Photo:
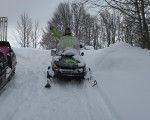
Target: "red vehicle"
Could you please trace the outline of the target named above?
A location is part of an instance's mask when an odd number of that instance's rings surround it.
[[[0,41],[0,89],[2,89],[11,78],[12,76],[15,72],[15,68],[17,63],[16,58],[16,56],[14,52],[9,43],[10,42],[4,41]]]
[[[8,21],[8,17],[0,17],[0,90],[2,89],[11,78],[11,77],[15,72],[15,67],[17,63],[16,58],[16,56],[8,41],[7,40],[7,31]]]

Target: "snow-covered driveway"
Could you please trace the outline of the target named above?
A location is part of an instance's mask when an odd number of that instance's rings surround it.
[[[58,81],[53,84],[51,89],[46,89],[44,88],[46,81],[46,74],[47,66],[50,65],[51,58],[50,55],[50,51],[33,49],[15,49],[16,54],[18,62],[17,66],[16,73],[12,81],[8,84],[7,88],[4,92],[0,97],[0,116],[1,114],[0,120],[57,120],[100,120],[98,119],[105,120],[112,120],[112,117],[104,103],[105,103],[99,91],[98,86],[92,87],[87,81],[79,82],[74,81],[70,82],[64,82]]]

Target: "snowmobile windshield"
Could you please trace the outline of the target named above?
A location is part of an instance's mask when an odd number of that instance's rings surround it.
[[[77,37],[66,36],[62,36],[61,38],[60,36],[59,44],[58,42],[57,47],[56,54],[61,55],[63,53],[65,53],[63,52],[67,49],[68,51],[69,47],[71,51],[72,50],[74,49],[74,52],[76,50],[79,54],[80,49],[79,45],[79,41]]]

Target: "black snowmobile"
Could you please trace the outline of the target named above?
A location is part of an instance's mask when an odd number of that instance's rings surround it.
[[[48,67],[47,76],[47,83],[45,87],[48,88],[50,87],[50,81],[52,81],[52,78],[61,78],[74,79],[79,80],[84,79],[85,76],[87,72],[86,67],[86,66],[85,62],[81,56],[85,55],[84,54],[83,51],[80,56],[80,47],[79,40],[75,37],[66,36],[62,36],[60,39],[58,45],[57,43],[57,47],[56,51],[52,50],[51,53],[51,54],[53,57],[51,64],[51,67]]]
[[[15,72],[15,68],[17,63],[16,58],[16,56],[14,52],[9,43],[10,42],[4,41],[0,41],[0,89],[2,89],[11,78],[11,77]]]

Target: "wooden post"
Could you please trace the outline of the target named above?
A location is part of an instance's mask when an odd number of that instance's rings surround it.
[[[0,17],[0,41],[7,41],[7,31],[8,21],[8,17]]]
[[[0,41],[2,41],[2,28],[1,21],[1,17],[0,19]]]

